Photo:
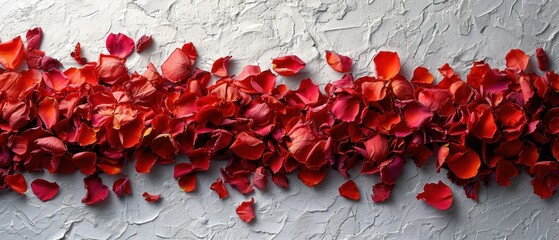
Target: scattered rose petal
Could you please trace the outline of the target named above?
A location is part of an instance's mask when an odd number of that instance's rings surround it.
[[[427,183],[424,187],[424,191],[418,194],[416,198],[423,200],[430,205],[440,210],[445,211],[451,207],[453,201],[453,197],[451,189],[445,184],[441,180],[437,183]]]
[[[153,194],[153,195],[146,192],[145,192],[141,195],[144,197],[145,201],[150,202],[155,202],[159,201],[159,200],[161,196],[161,194]]]
[[[116,56],[123,59],[127,58],[134,50],[134,41],[129,37],[121,33],[115,34],[113,33],[109,34],[109,35],[106,40],[106,45],[107,49],[111,55]]]
[[[84,203],[88,205],[92,205],[100,202],[104,200],[108,196],[109,192],[109,190],[107,186],[103,184],[102,179],[96,175],[92,175],[85,178],[84,179],[84,186],[87,192],[86,191],[86,196],[82,199],[82,203]]]
[[[125,177],[124,178],[120,178],[114,181],[112,189],[115,194],[119,197],[122,197],[126,195],[131,195],[132,193],[131,186],[129,178]]]
[[[140,53],[145,50],[145,49],[151,45],[152,41],[152,40],[151,36],[145,35],[144,35],[138,39],[136,45],[136,50],[139,54]]]
[[[340,55],[334,52],[330,51],[326,51],[326,60],[329,66],[336,71],[339,72],[343,73],[351,71],[352,63],[352,59],[346,56]]]
[[[56,196],[59,190],[60,186],[55,182],[50,182],[46,180],[42,179],[35,179],[31,184],[31,188],[33,192],[41,201],[45,202],[55,197]]]
[[[273,59],[272,62],[272,67],[274,71],[283,76],[291,76],[296,74],[302,69],[305,67],[305,63],[295,55],[286,55],[288,56],[278,57]]]
[[[213,63],[211,71],[212,73],[213,74],[220,77],[226,77],[230,74],[228,74],[229,61],[231,58],[231,56],[228,56],[217,59],[214,63]]]
[[[343,185],[339,187],[339,194],[344,197],[348,199],[354,200],[356,201],[360,200],[360,193],[357,187],[357,186],[353,180],[347,180]]]
[[[377,76],[381,79],[388,80],[393,78],[399,73],[400,69],[400,60],[398,54],[394,52],[380,51],[374,58],[373,60],[375,64],[375,68],[377,73]]]
[[[23,175],[21,174],[16,174],[12,175],[9,175],[4,178],[4,179],[6,183],[10,188],[18,193],[24,195],[27,190],[27,183]]]
[[[218,195],[220,199],[226,198],[228,196],[228,192],[221,178],[219,178],[211,185],[210,189],[216,192]]]
[[[245,222],[249,223],[255,219],[253,204],[254,204],[254,200],[252,197],[249,201],[245,201],[243,202],[237,207],[236,212],[239,217]]]
[[[537,65],[539,70],[544,71],[545,71],[548,69],[549,63],[548,57],[543,48],[537,48],[536,51]]]

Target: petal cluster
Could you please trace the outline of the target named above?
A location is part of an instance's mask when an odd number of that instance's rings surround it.
[[[297,79],[297,75],[306,65],[295,55],[280,56],[269,63],[273,71],[249,64],[239,73],[232,72],[228,65],[236,58],[227,56],[217,59],[209,71],[195,67],[198,53],[191,42],[175,48],[159,69],[151,62],[142,72],[129,72],[126,60],[132,54],[145,50],[152,41],[150,36],[141,36],[135,41],[122,33],[109,35],[106,42],[107,52],[100,54],[97,62],[82,58],[79,42],[71,55],[80,66],[67,68],[41,50],[42,29],[36,27],[26,34],[26,44],[20,36],[0,44],[0,189],[10,189],[25,195],[28,186],[22,173],[45,171],[62,174],[77,172],[85,175],[84,184],[86,191],[83,204],[97,204],[108,197],[109,189],[100,178],[100,174],[121,175],[126,164],[133,164],[138,173],[149,173],[156,164],[175,164],[173,177],[184,192],[197,190],[197,175],[209,170],[213,161],[226,161],[226,166],[220,170],[221,177],[209,187],[221,199],[226,199],[231,188],[244,195],[267,190],[269,183],[284,188],[290,187],[287,175],[293,173],[309,188],[321,184],[329,170],[335,170],[348,179],[353,179],[348,170],[359,167],[359,174],[379,176],[369,192],[375,204],[388,200],[409,159],[419,168],[434,160],[437,172],[446,169],[449,180],[464,189],[466,196],[476,200],[481,186],[494,182],[507,187],[523,169],[532,176],[533,192],[544,199],[554,195],[559,184],[559,75],[551,71],[540,74],[528,71],[530,56],[516,48],[505,56],[506,68],[496,69],[481,61],[474,62],[467,76],[461,77],[447,64],[438,69],[439,75],[422,66],[416,67],[410,80],[400,73],[400,58],[396,52],[381,51],[372,59],[377,75],[356,78],[352,73],[352,58],[326,51],[324,62],[340,73],[322,89],[311,79]],[[416,197],[442,210],[447,209],[452,201],[452,194],[446,184],[426,184],[425,191]],[[45,180],[34,180],[31,185],[33,192],[44,202],[57,196],[59,185]],[[361,194],[356,182],[349,180],[339,187],[340,196],[359,201]],[[125,176],[112,183],[112,190],[118,197],[133,194],[130,180]],[[254,198],[238,206],[237,213],[247,223],[254,219]],[[548,70],[548,58],[542,48],[535,53],[539,70]],[[278,76],[274,72],[300,82],[298,89],[289,89],[285,84],[277,84]],[[144,192],[143,196],[150,202],[158,201],[161,195]],[[187,161],[175,160],[178,155],[188,155]]]

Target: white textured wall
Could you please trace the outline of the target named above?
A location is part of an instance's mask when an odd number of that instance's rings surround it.
[[[286,54],[296,54],[307,63],[304,74],[288,79],[280,77],[280,81],[296,87],[298,80],[308,76],[323,84],[342,76],[326,66],[323,56],[325,50],[332,50],[353,57],[356,75],[373,74],[372,57],[381,49],[398,51],[407,77],[417,65],[424,65],[433,70],[448,62],[463,76],[474,59],[484,59],[496,67],[503,67],[505,54],[512,48],[521,48],[532,56],[535,48],[543,46],[552,58],[559,55],[558,24],[558,2],[546,0],[491,0],[467,1],[424,0],[390,1],[372,0],[230,1],[226,0],[180,1],[144,0],[125,2],[106,0],[76,0],[67,2],[55,0],[0,0],[0,39],[4,41],[25,33],[28,28],[41,26],[45,34],[42,47],[49,55],[59,59],[68,67],[74,64],[69,54],[79,40],[87,58],[95,60],[100,52],[105,52],[105,37],[111,32],[122,32],[136,39],[144,34],[154,35],[155,45],[140,55],[134,54],[126,62],[131,70],[143,71],[149,60],[159,66],[171,50],[189,41],[194,42],[200,54],[199,66],[208,70],[215,59],[228,55],[233,55],[232,67],[237,71],[246,64],[259,64],[265,68],[270,68],[271,58]],[[313,189],[306,188],[293,175],[289,191],[274,186],[267,192],[256,191],[254,195],[257,221],[247,225],[235,215],[235,208],[240,202],[250,198],[230,189],[230,198],[221,201],[208,187],[218,176],[219,162],[206,174],[199,174],[198,191],[190,194],[182,192],[172,178],[172,166],[156,167],[150,175],[138,175],[128,168],[134,195],[119,199],[111,192],[108,202],[95,206],[84,206],[80,201],[85,194],[81,175],[53,176],[46,174],[26,174],[28,183],[37,177],[58,181],[61,187],[58,197],[46,203],[39,201],[29,189],[25,197],[12,192],[0,193],[0,235],[2,239],[29,238],[33,239],[84,238],[101,239],[204,238],[227,239],[358,238],[393,239],[559,239],[559,203],[557,195],[544,201],[533,195],[529,177],[523,175],[515,178],[510,188],[491,186],[481,191],[479,203],[466,198],[462,189],[450,184],[443,173],[435,175],[433,163],[420,169],[409,163],[394,190],[391,200],[382,204],[375,204],[370,200],[371,186],[377,180],[363,175],[355,178],[361,190],[362,200],[356,203],[338,196],[337,188],[344,182],[339,174],[331,172],[324,183]],[[426,182],[434,182],[441,179],[452,187],[456,199],[450,210],[441,212],[414,198]],[[140,195],[145,191],[162,194],[162,200],[155,204],[146,203]],[[115,177],[103,175],[104,183],[110,186]]]

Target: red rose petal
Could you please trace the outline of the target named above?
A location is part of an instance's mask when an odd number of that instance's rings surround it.
[[[264,167],[259,167],[254,171],[253,182],[254,186],[263,191],[264,191],[267,189],[268,177],[268,173]]]
[[[107,186],[102,184],[102,179],[95,175],[92,175],[85,178],[84,179],[84,186],[87,192],[85,197],[82,199],[82,203],[84,203],[88,205],[92,205],[100,202],[104,200],[108,196],[109,192],[109,190]]]
[[[495,175],[497,183],[501,186],[509,186],[511,183],[510,179],[518,174],[518,170],[511,161],[507,161],[503,160],[498,162],[496,168]]]
[[[81,50],[81,46],[79,42],[78,42],[75,47],[74,51],[70,54],[73,59],[79,64],[83,65],[87,63],[87,59],[82,57]]]
[[[39,49],[42,39],[42,29],[39,27],[36,28],[28,30],[26,34],[27,44],[27,49],[28,51],[34,49]]]
[[[195,190],[196,189],[196,185],[197,179],[195,174],[188,174],[183,176],[182,176],[178,179],[178,183],[181,188],[182,189],[186,192],[191,192]]]
[[[323,167],[319,170],[313,170],[305,168],[301,168],[298,174],[298,177],[303,183],[309,187],[313,187],[317,185],[321,182],[323,181],[326,176],[326,171]]]
[[[126,195],[131,195],[132,193],[131,186],[129,178],[125,177],[126,178],[120,178],[114,181],[112,188],[113,192],[119,197],[122,197]]]
[[[59,113],[58,101],[55,98],[47,97],[40,102],[39,105],[38,113],[45,126],[46,129],[49,129],[57,122]]]
[[[386,201],[390,196],[392,191],[393,185],[384,183],[385,182],[379,182],[373,186],[373,194],[371,195],[372,199],[375,203],[378,203]]]
[[[59,190],[60,186],[55,182],[50,182],[46,180],[42,179],[35,179],[31,184],[31,188],[33,192],[41,201],[45,202],[55,197],[56,196]]]
[[[230,147],[231,151],[233,151],[236,155],[245,159],[252,160],[258,160],[262,155],[264,151],[264,144],[261,139],[256,138],[245,132],[241,132],[241,133],[237,135],[234,141]]]
[[[377,76],[381,79],[388,80],[392,78],[398,74],[400,70],[400,60],[398,54],[394,52],[380,51],[374,58],[373,60],[375,64],[375,68],[377,73]]]
[[[151,169],[157,160],[158,159],[157,155],[148,150],[142,150],[144,151],[140,151],[137,155],[137,158],[135,166],[136,171],[139,173],[149,173]]]
[[[549,62],[548,57],[543,48],[537,48],[536,51],[537,65],[539,70],[544,71],[546,71],[548,68]]]
[[[477,153],[473,151],[468,151],[464,152],[457,153],[445,160],[450,170],[458,177],[462,179],[468,179],[476,176],[481,165],[481,161]]]
[[[430,205],[440,210],[445,211],[451,207],[453,201],[453,197],[451,189],[445,184],[441,180],[437,183],[428,183],[424,185],[424,191],[418,194],[416,198],[423,200]]]
[[[45,138],[40,138],[36,140],[35,139],[35,144],[44,150],[55,155],[59,156],[63,154],[67,151],[67,147],[59,138],[53,137],[43,137]]]
[[[82,174],[90,175],[94,173],[95,173],[97,164],[97,154],[93,152],[85,151],[86,152],[82,152],[74,154],[72,158],[73,163],[77,166]]]
[[[509,68],[515,69],[519,71],[525,70],[528,65],[529,60],[529,56],[525,54],[522,50],[518,49],[512,49],[506,56],[506,66]]]
[[[334,52],[330,51],[326,51],[326,60],[329,66],[336,71],[339,72],[343,73],[351,71],[352,63],[352,59],[349,57],[342,55],[340,55]]]
[[[348,199],[354,200],[356,201],[360,200],[360,194],[358,189],[357,186],[354,181],[350,180],[349,180],[343,184],[343,185],[338,188],[340,196],[342,196]]]
[[[229,76],[228,71],[229,61],[231,58],[231,56],[228,56],[217,59],[212,66],[211,73],[217,76],[221,77],[225,77]]]
[[[274,71],[283,76],[291,76],[296,74],[302,69],[305,67],[305,63],[295,55],[286,55],[288,56],[278,57],[273,59],[272,62],[272,67]]]
[[[23,44],[21,38],[19,36],[9,41],[0,43],[0,63],[5,69],[12,70],[18,68],[20,64],[21,64],[25,54]]]
[[[145,201],[150,202],[155,202],[159,201],[159,200],[161,196],[161,194],[153,194],[153,195],[146,192],[145,192],[141,195],[144,197]]]
[[[236,209],[236,212],[239,217],[245,222],[249,223],[255,219],[254,210],[253,203],[254,205],[254,200],[252,197],[249,201],[245,201],[240,204]]]
[[[18,193],[24,195],[27,190],[27,184],[25,179],[23,175],[21,174],[16,174],[12,175],[9,175],[4,178],[5,183],[13,190]]]
[[[216,192],[218,195],[220,199],[226,198],[228,196],[228,192],[221,178],[219,178],[211,185],[210,189]]]
[[[145,49],[151,45],[152,41],[152,40],[151,36],[144,35],[138,39],[136,45],[136,50],[139,54],[140,53],[145,50]]]
[[[412,128],[419,128],[423,126],[428,120],[432,118],[433,114],[430,110],[420,103],[414,101],[407,104],[402,110],[404,119],[409,127]]]
[[[177,48],[161,66],[163,76],[168,80],[174,83],[182,81],[187,79],[191,74],[191,63],[189,59],[187,54],[181,49]]]
[[[430,73],[428,69],[424,67],[417,67],[414,71],[413,76],[411,80],[412,83],[417,84],[428,84],[426,85],[432,84],[434,80],[434,76]]]
[[[134,41],[129,37],[121,33],[115,34],[113,33],[109,34],[109,35],[106,40],[106,45],[107,49],[111,55],[116,56],[123,59],[127,58],[134,50]]]

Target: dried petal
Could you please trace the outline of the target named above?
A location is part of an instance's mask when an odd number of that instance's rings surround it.
[[[109,190],[107,186],[102,184],[102,179],[100,178],[96,175],[92,175],[85,178],[84,179],[84,186],[87,192],[85,197],[82,199],[82,203],[84,203],[88,205],[92,205],[102,201],[108,196],[109,192]]]
[[[21,174],[15,174],[13,175],[9,175],[4,178],[5,183],[13,190],[22,195],[27,191],[27,184],[25,179],[23,175]]]
[[[228,196],[228,192],[221,178],[219,178],[211,185],[210,189],[216,192],[218,195],[220,199],[226,198]]]
[[[145,201],[150,202],[155,202],[159,201],[159,200],[161,196],[161,194],[153,194],[153,195],[146,192],[145,192],[141,195],[144,197]]]
[[[231,56],[228,56],[217,59],[212,66],[211,73],[217,76],[221,77],[225,77],[229,76],[228,71],[229,61],[231,58]]]
[[[120,178],[114,181],[112,189],[113,191],[118,197],[122,197],[126,195],[131,195],[132,193],[131,186],[129,178],[125,177],[124,178]]]
[[[360,194],[358,189],[357,186],[353,180],[347,180],[343,185],[338,188],[340,196],[342,196],[348,199],[354,200],[356,201],[360,200]]]
[[[334,52],[330,51],[326,51],[326,60],[329,66],[336,71],[339,72],[343,73],[351,71],[352,63],[352,59],[349,57],[342,55],[340,55]]]
[[[136,51],[139,53],[143,51],[152,44],[152,40],[151,36],[145,35],[144,35],[138,39],[136,45]]]

